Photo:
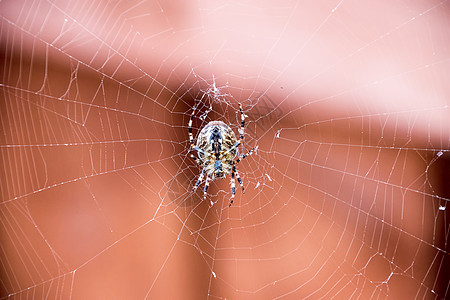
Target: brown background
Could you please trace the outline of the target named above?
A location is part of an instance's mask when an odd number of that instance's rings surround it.
[[[449,122],[450,17],[448,1],[384,1],[284,2],[274,5],[266,2],[212,1],[117,2],[116,1],[1,1],[1,198],[0,297],[24,298],[123,299],[191,299],[354,298],[431,299],[448,297],[448,280]],[[237,102],[242,103],[248,116],[243,152],[258,146],[258,152],[237,165],[247,190],[244,196],[238,191],[233,207],[229,208],[229,179],[211,183],[209,198],[217,203],[211,208],[200,192],[189,192],[200,171],[188,154],[187,122],[194,103],[200,104],[194,123],[194,134],[210,120],[221,119],[238,131]],[[214,84],[221,89],[219,99],[209,90]],[[199,118],[212,105],[205,121]]]

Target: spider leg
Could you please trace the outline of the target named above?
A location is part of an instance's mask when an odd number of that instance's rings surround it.
[[[252,154],[254,153],[252,152],[256,152],[256,151],[258,147],[258,146],[254,148],[253,148],[248,152],[245,154],[244,154],[238,158],[235,162],[238,163],[243,159]]]
[[[232,194],[231,199],[229,206],[230,208],[234,200],[235,194],[235,174],[232,170],[231,175],[231,182],[230,182]]]
[[[196,111],[196,107],[194,105],[193,111],[191,114],[190,119],[188,123],[189,140],[190,140],[191,149],[198,151],[196,152],[204,153],[204,151],[199,148],[195,146],[194,142],[192,126],[193,121],[193,117]],[[203,164],[200,159],[191,154],[190,156],[194,159],[199,166],[202,166]]]
[[[208,187],[209,187],[209,183],[211,179],[209,175],[208,176],[207,174],[206,179],[204,190],[204,199],[206,199]]]
[[[192,154],[190,154],[190,157],[201,167],[203,167],[203,163],[200,159],[196,157]]]
[[[242,192],[245,193],[245,189],[244,188],[243,183],[235,166],[236,165],[233,165],[232,170],[233,173],[235,173],[237,179],[239,184],[240,184],[241,188],[242,188]]]
[[[241,144],[244,137],[244,133],[245,119],[246,115],[243,113],[242,104],[239,104],[240,108],[241,120],[241,125],[238,131],[239,131],[239,139],[231,148],[226,151],[226,153],[233,151],[235,149]]]
[[[239,104],[240,108],[241,120],[241,127],[239,131],[240,135],[240,139],[239,142],[243,139],[244,135],[245,118],[245,114],[243,113],[242,104]]]
[[[193,191],[195,191],[201,183],[203,181],[204,173],[205,175],[205,170],[203,169],[201,174],[200,174],[196,183],[193,188]]]
[[[207,192],[209,185],[210,179],[211,179],[209,175],[206,175],[206,180],[204,190],[204,199],[205,201],[207,196]],[[210,200],[211,204],[212,206],[213,204],[212,200],[211,202]]]
[[[204,154],[205,152],[205,151],[196,146],[192,147],[193,150],[195,150],[200,153]]]
[[[195,148],[193,135],[192,131],[192,127],[193,117],[196,111],[196,107],[194,105],[193,112],[191,114],[190,119],[188,123],[189,138],[190,140],[191,148]]]

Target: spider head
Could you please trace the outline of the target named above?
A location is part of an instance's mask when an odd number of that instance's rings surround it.
[[[225,175],[224,174],[222,167],[222,162],[218,159],[217,159],[214,164],[214,169],[215,177],[217,178],[221,178]]]

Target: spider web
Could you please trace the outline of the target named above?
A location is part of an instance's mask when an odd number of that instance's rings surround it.
[[[371,298],[412,298],[441,299],[449,297],[448,219],[450,142],[449,103],[450,24],[448,1],[363,2],[359,1],[283,1],[276,5],[259,1],[236,1],[221,3],[210,1],[125,1],[35,1],[1,1],[1,186],[0,298],[129,299],[154,298],[213,299],[310,298],[366,299]],[[202,189],[191,191],[201,171],[189,154],[188,120],[194,107],[198,108],[193,121],[194,137],[210,120],[223,120],[237,135],[240,124],[239,103],[246,114],[245,138],[238,153],[258,149],[237,166],[247,192],[242,194],[237,184],[235,203],[230,207],[230,178],[211,182],[205,202]]]

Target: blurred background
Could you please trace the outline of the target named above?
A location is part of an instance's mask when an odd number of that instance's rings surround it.
[[[0,1],[1,26],[0,137],[0,299],[276,299],[443,299],[449,297],[449,270],[450,128],[450,6],[448,1],[277,1],[102,1]],[[243,195],[238,187],[233,204],[230,208],[230,178],[211,182],[206,202],[203,198],[203,184],[196,193],[191,191],[201,171],[189,154],[188,122],[194,107],[198,107],[193,120],[194,138],[209,121],[222,120],[238,134],[240,102],[247,117],[244,140],[240,155],[257,146],[257,151],[236,166],[247,190]]]

